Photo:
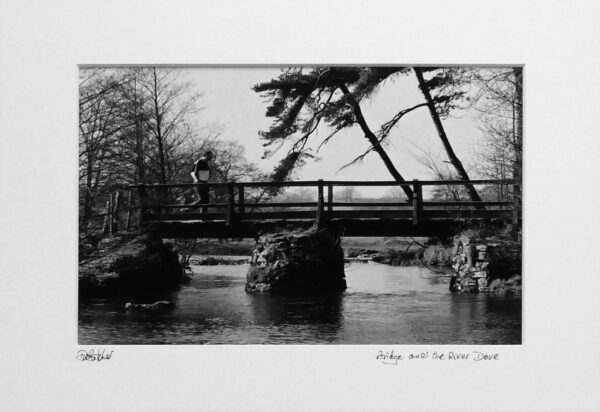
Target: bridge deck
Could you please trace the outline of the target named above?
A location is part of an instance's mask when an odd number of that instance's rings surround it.
[[[200,221],[196,220],[178,221],[153,221],[147,222],[146,227],[165,238],[254,238],[262,233],[272,233],[310,228],[315,225],[315,219],[310,220],[267,220],[259,221],[247,220],[228,225],[226,221]],[[411,219],[377,219],[331,219],[330,223],[343,227],[343,235],[347,237],[358,236],[364,237],[399,236],[452,236],[468,225],[484,223],[501,225],[506,223],[507,219],[445,219],[425,221],[415,226]]]

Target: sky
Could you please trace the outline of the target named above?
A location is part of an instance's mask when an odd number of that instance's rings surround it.
[[[264,151],[263,142],[258,135],[259,131],[268,129],[272,122],[265,114],[268,103],[264,97],[250,89],[253,85],[272,79],[280,74],[280,68],[233,67],[219,68],[180,68],[182,78],[192,80],[203,95],[198,104],[204,109],[198,113],[198,124],[220,124],[221,138],[236,141],[245,147],[247,158],[268,173],[287,152],[285,147],[268,159],[262,159]],[[367,149],[369,145],[358,125],[339,133],[317,153],[318,161],[309,160],[306,165],[296,172],[296,180],[393,180],[379,156],[375,152],[369,153],[362,163],[340,170],[344,165]],[[416,159],[421,149],[429,152],[441,162],[447,158],[426,106],[405,115],[388,138],[390,143],[385,150],[405,180],[419,179],[426,180],[433,178],[432,172]],[[371,100],[361,103],[362,110],[371,129],[375,131],[398,111],[424,101],[413,72],[386,82]],[[442,121],[449,139],[457,155],[467,170],[474,162],[472,155],[472,146],[481,135],[477,114],[473,111],[461,111]],[[316,136],[311,137],[311,147],[316,148],[329,131],[322,126]],[[381,190],[373,188],[361,188],[361,195],[382,195]],[[476,177],[475,172],[471,171],[471,178]]]

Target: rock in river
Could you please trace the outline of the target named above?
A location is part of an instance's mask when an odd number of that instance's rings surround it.
[[[346,287],[344,268],[344,253],[340,244],[341,238],[337,229],[333,227],[328,227],[318,230],[314,228],[302,232],[282,233],[260,237],[252,254],[251,263],[247,276],[245,290],[250,293],[265,293],[285,295],[302,294],[309,294],[344,291]]]

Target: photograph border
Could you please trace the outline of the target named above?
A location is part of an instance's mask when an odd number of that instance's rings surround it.
[[[64,0],[53,3],[5,1],[0,7],[0,181],[8,203],[2,219],[2,280],[0,322],[10,334],[3,343],[8,355],[0,382],[0,404],[8,410],[156,410],[441,410],[597,410],[600,398],[596,389],[600,376],[600,332],[595,314],[595,292],[599,286],[596,232],[599,228],[597,183],[600,173],[595,157],[600,151],[595,122],[599,107],[592,90],[600,90],[599,77],[589,75],[600,66],[598,17],[600,8],[594,1],[576,0],[566,7],[557,2],[539,6],[511,0],[501,5],[462,0],[450,3],[437,0],[425,4],[382,2],[376,7],[355,0],[343,3],[307,1],[299,8],[263,0],[250,3],[227,1],[217,3],[184,1],[173,4],[161,1],[101,2]],[[523,262],[524,282],[522,346],[452,346],[457,351],[498,352],[497,362],[401,362],[389,366],[376,359],[379,350],[410,354],[424,349],[422,345],[206,345],[130,345],[95,348],[115,351],[111,359],[100,362],[80,362],[77,351],[90,348],[77,345],[77,65],[152,65],[157,62],[227,65],[240,63],[255,65],[288,61],[362,65],[437,61],[445,65],[469,61],[484,64],[519,62],[525,65],[524,84]],[[572,274],[583,287],[562,286]],[[449,351],[448,347],[426,346],[427,350]],[[343,24],[331,24],[335,15]]]

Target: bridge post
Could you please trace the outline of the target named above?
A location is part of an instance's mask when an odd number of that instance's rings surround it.
[[[112,196],[112,194],[108,201],[107,199],[105,209],[105,213],[103,222],[102,233],[106,235],[107,234],[109,234],[110,220],[110,200]]]
[[[407,193],[407,197],[406,202],[408,203],[412,203],[414,200],[414,194],[411,190],[411,193]],[[404,190],[403,189],[405,188],[401,185],[399,185],[400,189]]]
[[[138,196],[139,209],[138,220],[138,227],[141,227],[142,223],[143,223],[144,215],[147,210],[147,197],[145,187],[143,184],[138,184],[137,188]]]
[[[517,227],[519,220],[521,212],[521,196],[522,190],[521,192],[520,182],[515,181],[513,185],[512,220],[513,227]]]
[[[105,206],[105,213],[103,223],[102,233],[105,235],[109,235],[110,222],[111,202],[112,198],[112,194],[109,193],[109,196]]]
[[[318,197],[317,206],[316,223],[318,228],[321,228],[324,222],[323,221],[324,203],[323,184],[323,180],[319,178],[318,183]]]
[[[423,206],[422,205],[422,187],[421,183],[419,183],[418,179],[414,179],[413,182],[413,213],[412,217],[413,225],[417,225],[419,222],[419,217],[421,214]]]
[[[128,190],[128,194],[127,207],[128,207],[126,221],[126,225],[125,230],[128,231],[129,231],[130,227],[131,209],[132,191],[130,190]]]
[[[111,219],[112,228],[112,232],[118,232],[119,228],[119,215],[121,204],[121,191],[116,191],[115,196],[113,207],[112,220]]]
[[[232,224],[235,216],[234,203],[234,184],[230,181],[227,186],[227,201],[228,201],[226,217],[226,225],[229,226]]]
[[[238,210],[241,215],[245,212],[244,185],[240,184],[239,186],[238,184]]]
[[[332,184],[328,184],[328,212],[330,217],[333,210],[333,204],[332,206],[333,200],[333,186]]]

